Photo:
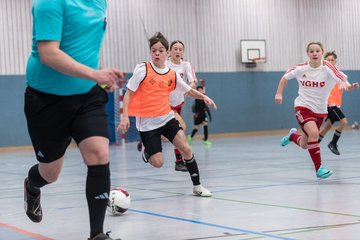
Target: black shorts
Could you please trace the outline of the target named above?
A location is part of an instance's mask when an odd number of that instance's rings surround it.
[[[60,96],[46,93],[27,87],[25,93],[25,105],[24,109],[27,121],[28,129],[35,153],[39,162],[49,163],[58,159],[63,156],[72,138],[73,138],[78,145],[82,140],[92,136],[100,136],[109,138],[109,134],[107,113],[105,109],[105,105],[108,100],[107,93],[97,85],[87,93],[69,96]]]
[[[204,122],[208,122],[207,117],[206,115],[202,115],[194,114],[194,125],[199,125],[203,123]]]
[[[332,107],[328,107],[328,115],[325,120],[330,119],[330,120],[332,124],[343,119],[344,117],[345,119],[345,115],[344,114],[339,107],[335,106],[330,106]]]
[[[171,143],[180,129],[181,131],[181,127],[178,121],[174,118],[173,118],[163,126],[159,128],[153,130],[142,132],[140,130],[140,135],[143,145],[144,143],[146,153],[150,156],[154,155],[155,153],[162,152],[161,138],[161,134],[162,135],[167,138]]]

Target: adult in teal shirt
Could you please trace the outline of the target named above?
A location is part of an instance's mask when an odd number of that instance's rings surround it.
[[[108,151],[109,137],[107,116],[105,106],[108,99],[106,91],[113,91],[118,78],[122,77],[122,73],[118,69],[103,68],[100,59],[102,42],[106,28],[106,0],[32,0],[33,32],[32,51],[28,61],[26,73],[27,85],[25,93],[25,112],[29,133],[35,152],[38,163],[31,167],[24,182],[24,197],[27,215],[33,222],[40,222],[42,218],[42,210],[40,202],[40,188],[57,180],[64,161],[64,154],[72,139],[77,143],[84,161],[88,168],[86,183],[86,197],[89,211],[90,229],[90,240],[112,240],[109,236],[103,233],[103,227],[110,187],[109,150]],[[98,85],[106,86],[105,90]]]

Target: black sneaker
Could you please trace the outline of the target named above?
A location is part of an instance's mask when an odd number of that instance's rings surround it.
[[[149,161],[149,156],[144,150],[142,153],[142,158],[145,163],[148,163]]]
[[[139,141],[139,143],[137,145],[137,149],[140,153],[142,150],[143,145],[141,141]]]
[[[337,148],[337,145],[332,143],[331,141],[328,145],[328,147],[331,151],[333,153],[337,155],[340,155],[340,153]]]
[[[28,194],[27,188],[28,178],[25,178],[24,183],[24,208],[27,215],[32,221],[37,223],[41,222],[42,218],[42,210],[40,202],[41,194],[37,195],[39,196],[34,196],[29,193]]]
[[[178,171],[187,172],[188,170],[185,164],[183,163],[185,162],[176,162],[175,165],[175,171]]]
[[[100,233],[94,237],[92,238],[88,238],[88,240],[121,240],[120,238],[114,239],[109,236],[109,234],[110,232],[105,233],[107,234],[101,233]]]

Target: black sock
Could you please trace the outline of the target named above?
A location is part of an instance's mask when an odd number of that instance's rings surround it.
[[[86,196],[88,204],[90,224],[90,237],[92,238],[98,234],[103,232],[103,226],[107,205],[109,196],[110,188],[110,173],[109,164],[105,164],[107,165],[88,166],[88,170],[86,184]]]
[[[204,141],[207,141],[208,137],[208,126],[203,126],[204,132]]]
[[[194,154],[191,159],[188,160],[184,159],[184,161],[185,163],[192,180],[194,186],[196,185],[200,185],[200,178],[199,173],[198,166],[195,159]]]
[[[323,136],[319,134],[319,138],[318,143],[320,143],[324,137],[325,136]]]
[[[333,136],[332,143],[336,145],[340,137],[342,132],[340,132],[337,130],[335,130],[335,132]]]
[[[193,129],[191,135],[191,137],[192,139],[198,130],[197,129]]]
[[[48,184],[50,184],[40,175],[39,170],[39,164],[35,164],[37,165],[32,166],[29,171],[28,174],[28,178],[27,189],[28,193],[34,196],[38,196],[40,193],[40,188]]]

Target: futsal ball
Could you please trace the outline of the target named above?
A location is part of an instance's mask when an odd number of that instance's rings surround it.
[[[130,206],[131,200],[129,193],[124,189],[122,188],[115,188],[110,191],[108,204],[107,207],[108,211],[114,215],[120,215],[126,212]]]

